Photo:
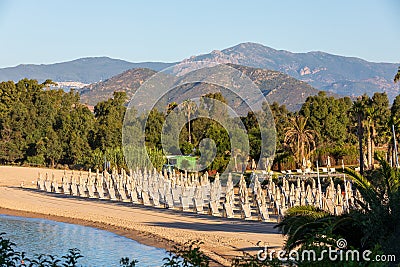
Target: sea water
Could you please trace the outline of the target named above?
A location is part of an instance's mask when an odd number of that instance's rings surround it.
[[[127,257],[140,261],[136,266],[162,266],[162,259],[167,256],[166,250],[144,245],[125,237],[106,231],[94,228],[72,224],[59,222],[43,219],[19,217],[0,214],[0,233],[5,231],[6,235],[2,237],[9,239],[17,245],[15,250],[20,252],[24,251],[29,258],[36,254],[48,254],[60,256],[67,254],[69,249],[74,248],[78,248],[84,257],[78,260],[79,266],[90,266],[103,267],[120,266],[119,262],[122,257]]]

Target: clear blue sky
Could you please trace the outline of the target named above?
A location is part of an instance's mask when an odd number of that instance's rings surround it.
[[[400,1],[394,0],[372,1],[368,0],[302,1],[232,1],[161,1],[133,1],[50,0],[0,0],[0,67],[13,66],[24,63],[46,64],[93,56],[107,56],[135,62],[144,61],[178,61],[191,56],[209,52],[215,49],[221,50],[242,42],[257,42],[270,47],[295,52],[322,51],[347,56],[356,56],[370,61],[383,62],[400,62]]]

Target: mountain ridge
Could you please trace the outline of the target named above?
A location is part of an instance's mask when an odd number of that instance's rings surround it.
[[[284,50],[278,50],[258,43],[246,42],[220,50],[214,50],[209,53],[191,56],[180,62],[197,64],[201,61],[228,63],[252,67],[279,71],[299,80],[306,82],[317,89],[340,95],[345,95],[353,97],[366,93],[371,96],[374,92],[386,92],[391,102],[400,92],[400,85],[393,83],[393,78],[400,63],[383,63],[371,62],[360,58],[336,55],[320,51],[315,51],[296,53]],[[176,62],[171,63],[157,62],[144,62],[134,63],[122,60],[105,57],[88,57],[66,62],[39,65],[25,64],[14,67],[0,69],[0,80],[12,80],[17,81],[25,77],[42,81],[49,79],[58,82],[70,81],[81,82],[86,84],[103,81],[132,68],[147,68],[157,71],[173,66],[173,70],[177,74],[184,72]]]
[[[259,88],[269,103],[277,102],[282,105],[283,103],[290,110],[294,111],[299,109],[308,96],[316,95],[320,91],[307,84],[281,72],[232,64],[228,65],[237,69],[251,79]],[[111,97],[114,91],[123,91],[127,92],[128,100],[132,97],[141,84],[157,72],[143,68],[129,70],[103,81],[86,86],[79,91],[81,96],[81,101],[92,106],[101,101],[106,100]],[[196,92],[190,93],[190,90],[200,90],[204,92],[210,92],[215,90],[212,86],[201,83],[201,85],[196,84],[185,89],[187,93],[184,98],[191,98]],[[183,95],[173,95],[170,97],[180,99]],[[333,95],[329,93],[327,95]]]
[[[313,51],[302,53],[295,53],[284,50],[278,50],[256,43],[246,42],[221,50],[214,50],[209,53],[191,57],[183,60],[184,63],[208,62],[230,63],[265,69],[269,69],[283,72],[295,78],[308,83],[318,89],[341,95],[356,96],[365,93],[371,95],[375,92],[386,92],[391,100],[400,93],[399,85],[393,83],[393,78],[397,70],[399,64],[393,63],[381,63],[371,62],[355,57],[349,57],[331,54],[319,51]],[[175,73],[180,74],[179,66],[176,66]]]
[[[135,63],[119,59],[115,59],[107,57],[85,57],[63,62],[48,64],[21,64],[14,67],[0,68],[0,80],[6,81],[10,80],[17,81],[26,77],[32,79],[36,79],[39,81],[43,81],[47,79],[51,79],[57,82],[81,82],[87,84],[97,82],[101,80],[105,80],[126,70],[134,68],[150,68],[158,71],[168,67],[176,63],[154,62],[139,62]]]

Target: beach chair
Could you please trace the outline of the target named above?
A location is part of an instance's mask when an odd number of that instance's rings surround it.
[[[89,198],[95,198],[95,197],[94,193],[95,189],[94,185],[89,186],[87,187],[88,191]]]
[[[182,194],[182,190],[181,186],[177,186],[174,188],[172,188],[172,193],[173,199],[175,203],[179,203],[180,201],[180,197]]]
[[[44,185],[46,192],[52,192],[51,181],[46,181],[45,180]]]
[[[62,187],[63,191],[64,194],[69,195],[71,194],[71,189],[70,184],[66,183],[63,183]]]
[[[189,187],[187,191],[187,196],[188,194],[189,199],[193,198],[194,194],[195,188],[196,187],[193,186]]]
[[[102,186],[96,186],[95,189],[98,195],[99,195],[99,199],[105,199],[104,190]]]
[[[139,203],[138,199],[138,195],[136,190],[134,190],[136,189],[132,190],[130,194],[131,202],[135,204],[138,204]]]
[[[203,213],[203,209],[204,203],[203,199],[199,198],[193,198],[193,207],[194,205],[195,212],[200,214]]]
[[[52,185],[53,191],[52,189],[53,192],[58,194],[62,192],[60,190],[58,184],[56,181],[52,183]]]
[[[108,191],[109,197],[111,200],[116,201],[118,200],[116,196],[115,191],[113,187],[110,187],[109,189],[108,187]]]
[[[86,189],[84,185],[79,185],[78,188],[78,195],[81,197],[88,197],[88,195],[86,193]]]
[[[130,201],[129,200],[124,189],[122,188],[121,187],[118,191],[121,201],[126,202]]]
[[[213,216],[220,216],[220,213],[216,202],[215,201],[211,201],[210,203],[209,201],[209,214]]]
[[[203,199],[208,199],[208,198],[210,195],[210,187],[208,183],[207,185],[203,185],[202,187],[202,191]]]
[[[258,219],[263,222],[266,222],[270,220],[268,210],[266,206],[264,205],[258,204],[258,215],[259,213]]]
[[[74,183],[72,183],[71,186],[71,191],[73,196],[78,196],[78,189],[76,184]]]
[[[241,203],[240,207],[241,207],[242,214],[242,218],[246,220],[250,220],[251,218],[251,213],[250,204],[248,203]]]
[[[174,207],[174,204],[173,197],[171,193],[167,192],[167,194],[165,196],[166,208],[171,209],[175,208]]]
[[[150,202],[148,193],[143,191],[142,194],[143,205],[147,206],[151,206],[151,203]]]
[[[223,208],[225,217],[228,218],[234,218],[234,214],[232,205],[228,203],[223,203]]]
[[[37,183],[37,188],[40,190],[44,191],[45,189],[45,184],[43,180],[38,180]]]
[[[189,211],[189,197],[187,196],[181,196],[180,198],[180,202],[182,207],[182,211]]]
[[[156,192],[156,193],[152,195],[152,200],[154,208],[155,207],[160,207],[160,196],[158,192]]]

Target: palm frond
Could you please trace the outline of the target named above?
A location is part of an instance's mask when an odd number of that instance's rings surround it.
[[[356,201],[363,207],[364,211],[368,212],[369,208],[367,207],[375,206],[379,206],[381,203],[381,197],[380,199],[381,193],[373,185],[368,179],[357,172],[351,169],[347,168],[345,168],[345,173],[348,174],[350,179],[355,182],[356,185],[362,197],[363,201],[357,200]],[[365,201],[365,203],[361,202]]]
[[[306,215],[307,215],[316,219],[319,218],[325,217],[325,216],[329,215],[329,213],[325,211],[320,209],[313,206],[308,206],[295,206],[291,208],[286,211],[285,217],[287,216]]]
[[[387,192],[391,195],[393,192],[397,192],[400,186],[400,171],[397,169],[391,167],[387,161],[380,157],[377,157],[378,161],[379,161],[381,166],[380,170],[380,174],[383,179],[385,183]]]

